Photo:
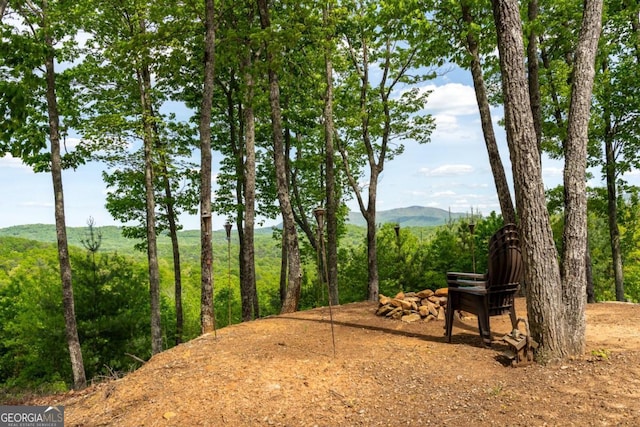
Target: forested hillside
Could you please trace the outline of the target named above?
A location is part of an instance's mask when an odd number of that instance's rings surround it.
[[[0,231],[0,387],[6,391],[25,388],[65,389],[69,383],[71,374],[67,366],[57,256],[52,225],[10,227]],[[94,230],[105,244],[94,254],[81,245],[88,237],[86,228],[69,229],[74,243],[71,249],[75,296],[80,336],[89,378],[113,375],[133,369],[150,356],[149,328],[148,273],[145,256],[133,249],[133,240],[123,238],[115,227],[99,227]],[[445,271],[485,271],[488,238],[502,223],[501,218],[493,214],[485,218],[476,218],[472,235],[465,219],[437,227],[400,227],[396,235],[395,223],[381,224],[378,235],[380,254],[380,286],[382,294],[393,295],[400,291],[412,291],[445,286]],[[239,322],[241,318],[236,236],[232,237],[229,247],[223,230],[214,234],[214,271],[216,327]],[[365,300],[367,294],[365,229],[349,225],[340,243],[339,286],[340,304]],[[278,313],[281,305],[279,286],[281,262],[279,240],[274,239],[269,228],[256,234],[256,264],[261,317]],[[180,233],[183,262],[183,304],[185,313],[184,340],[199,335],[199,261],[198,232],[187,231]],[[594,219],[591,229],[593,279],[597,300],[615,299],[606,239],[600,222]],[[171,254],[165,240],[160,245],[162,324],[164,348],[175,345],[175,307]],[[305,270],[300,306],[301,310],[328,305],[326,285],[319,285],[315,257],[308,247],[303,250]],[[640,265],[630,261],[626,267],[628,299],[640,302],[640,288],[636,280]],[[22,238],[15,235],[37,236],[39,240]],[[230,270],[227,255],[231,251]]]

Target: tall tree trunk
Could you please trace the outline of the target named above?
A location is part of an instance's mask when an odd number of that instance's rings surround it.
[[[587,205],[586,180],[588,132],[592,91],[595,74],[595,60],[601,27],[602,0],[586,0],[581,29],[574,64],[570,107],[569,112],[564,174],[565,220],[563,238],[562,277],[564,312],[566,334],[566,353],[570,355],[581,355],[585,351],[586,343],[585,329],[586,325],[585,304],[586,304],[587,274],[586,263],[588,246],[587,235]]]
[[[282,232],[281,249],[281,263],[280,268],[279,287],[279,291],[281,307],[283,306],[286,298],[287,290],[287,270],[288,260],[286,240],[286,234],[287,230],[283,228]]]
[[[145,170],[144,174],[146,209],[147,250],[151,308],[151,333],[152,355],[162,352],[162,340],[160,296],[160,281],[157,248],[154,177],[153,168],[154,162],[153,158],[154,144],[156,139],[153,127],[153,121],[152,106],[150,97],[151,83],[151,75],[147,66],[143,66],[137,70],[138,83],[142,110],[144,155]],[[143,35],[146,31],[144,20],[140,19],[140,29]]]
[[[213,260],[212,239],[211,183],[212,173],[211,134],[211,122],[214,82],[215,36],[214,15],[215,11],[214,0],[205,0],[205,25],[204,68],[203,96],[200,111],[200,120],[199,125],[201,158],[200,199],[201,229],[201,330],[203,334],[213,332],[215,328],[213,297],[213,288],[214,284],[212,264]]]
[[[167,219],[169,223],[169,234],[172,246],[174,278],[174,300],[176,315],[176,321],[175,342],[176,346],[182,342],[183,334],[183,327],[184,321],[182,301],[182,287],[181,264],[178,235],[178,230],[174,205],[174,200],[171,187],[167,165],[166,155],[162,154],[161,157],[164,186],[166,202],[165,207],[167,214]]]
[[[280,91],[277,73],[274,68],[274,56],[270,42],[265,40],[269,85],[269,96],[274,148],[274,162],[276,171],[277,191],[280,208],[283,220],[283,226],[285,230],[288,265],[288,284],[281,312],[286,313],[297,311],[300,297],[302,277],[302,272],[297,233],[289,192],[288,179],[283,139],[282,118],[280,104]],[[257,0],[262,30],[270,28],[270,18],[267,0]]]
[[[539,77],[539,66],[537,42],[538,38],[535,25],[539,9],[537,0],[529,0],[528,5],[528,13],[529,29],[527,49],[527,59],[529,95],[536,135],[537,144],[539,151],[542,151],[542,116],[541,99]]]
[[[336,177],[334,160],[335,152],[333,137],[335,131],[333,117],[333,67],[331,46],[333,37],[331,33],[327,34],[327,45],[325,49],[325,73],[326,87],[324,105],[325,155],[326,175],[325,179],[326,203],[327,253],[326,252],[327,280],[329,291],[329,300],[332,305],[339,305],[339,294],[337,272],[337,266],[338,260],[337,256],[338,236],[337,215],[338,203],[336,191]],[[323,10],[323,22],[325,30],[329,30],[329,21],[332,10],[330,5],[326,5]]]
[[[507,136],[512,162],[517,208],[520,224],[525,271],[525,282],[527,283],[528,317],[534,339],[541,344],[538,354],[539,361],[564,357],[566,338],[564,334],[561,279],[556,250],[547,209],[541,171],[540,154],[538,150],[528,92],[528,83],[523,61],[524,51],[519,6],[516,0],[492,0],[495,21],[497,30],[503,93],[505,101],[505,115]]]
[[[467,35],[467,47],[471,57],[470,67],[478,106],[485,143],[494,180],[503,218],[506,223],[516,223],[517,221],[512,199],[496,139],[491,116],[490,107],[482,70],[478,42],[473,34],[470,30]],[[470,2],[466,1],[462,3],[462,12],[465,23],[470,27],[473,23]]]
[[[377,240],[376,236],[377,232],[376,225],[376,213],[375,209],[368,210],[366,217],[365,215],[367,230],[367,256],[368,278],[368,301],[378,301],[379,293],[379,279],[377,259]],[[369,192],[369,203],[375,203],[376,195]]]
[[[72,273],[68,249],[68,242],[67,238],[62,177],[62,161],[60,151],[59,115],[57,101],[52,37],[46,35],[46,42],[50,52],[45,59],[46,77],[46,89],[47,109],[49,121],[49,135],[51,146],[51,174],[53,185],[55,209],[54,210],[59,263],[62,286],[63,305],[65,322],[65,332],[70,358],[74,384],[74,388],[78,389],[86,387],[86,379],[80,342],[78,337],[72,281]]]
[[[615,152],[610,129],[612,125],[608,124],[605,133],[606,180],[607,192],[608,222],[611,246],[612,260],[615,284],[615,293],[617,301],[624,301],[624,280],[620,232],[617,219],[618,213],[617,202],[616,163]]]
[[[250,320],[259,317],[259,308],[256,285],[254,234],[255,226],[256,171],[255,132],[255,119],[253,106],[254,90],[254,81],[251,68],[251,53],[248,53],[242,65],[244,80],[245,92],[243,105],[244,139],[244,145],[245,155],[243,172],[244,180],[244,218],[242,263],[242,278],[241,289],[243,295],[248,295],[248,306],[245,314],[244,298],[243,296],[243,320]]]

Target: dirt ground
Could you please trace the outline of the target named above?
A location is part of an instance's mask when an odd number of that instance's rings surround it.
[[[376,303],[354,303],[333,308],[335,356],[328,308],[266,318],[225,328],[157,355],[138,370],[122,378],[94,385],[82,391],[40,399],[33,404],[65,405],[65,426],[399,426],[403,425],[490,426],[640,426],[640,305],[620,303],[600,303],[587,306],[587,350],[584,356],[549,366],[532,365],[515,368],[505,366],[497,355],[507,347],[498,340],[510,330],[509,316],[491,318],[494,343],[491,348],[483,348],[473,316],[455,322],[452,344],[444,342],[443,321],[408,323],[375,316]],[[525,301],[517,300],[518,316],[526,315]]]

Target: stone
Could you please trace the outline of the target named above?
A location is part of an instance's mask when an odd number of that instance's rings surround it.
[[[433,291],[429,289],[425,289],[417,293],[416,296],[422,299],[427,298],[433,295],[434,293]]]
[[[427,301],[435,304],[439,304],[440,302],[440,298],[434,295],[427,298]]]
[[[419,314],[415,313],[413,313],[406,315],[402,316],[401,321],[409,323],[417,321],[421,319],[421,317]]]
[[[388,304],[391,300],[392,299],[388,297],[381,294],[379,296],[379,301],[380,305]]]
[[[438,315],[439,309],[433,303],[429,303],[427,306],[429,314],[433,315],[435,317],[439,316]]]
[[[425,305],[421,305],[418,309],[419,313],[422,317],[425,317],[430,314],[429,307]]]
[[[384,305],[380,306],[376,312],[376,315],[383,316],[385,315],[394,309],[393,307],[387,304],[388,305]]]
[[[440,288],[435,291],[435,295],[438,296],[447,296],[448,294],[448,288]]]
[[[403,314],[403,311],[400,309],[396,310],[395,309],[393,313],[390,317],[397,320],[402,318]]]
[[[405,295],[403,292],[399,292],[394,298],[394,299],[398,299],[400,300],[404,299]]]
[[[390,317],[395,318],[394,316],[399,313],[401,316],[402,314],[402,308],[398,307],[395,308],[391,310],[392,311],[387,312],[386,317]]]
[[[174,412],[168,411],[163,414],[163,418],[167,420],[169,420],[177,416],[178,415]]]
[[[401,307],[402,309],[409,310],[413,307],[412,306],[411,302],[403,300],[403,299],[394,298],[391,303],[395,306],[397,307]]]

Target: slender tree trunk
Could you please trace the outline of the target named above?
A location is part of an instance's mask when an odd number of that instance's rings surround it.
[[[241,288],[244,294],[249,295],[249,309],[246,316],[243,298],[243,320],[248,320],[259,317],[259,308],[256,285],[255,258],[254,238],[255,220],[256,174],[255,129],[255,119],[253,106],[254,90],[254,80],[251,71],[251,54],[248,53],[243,64],[245,92],[243,105],[244,137],[245,156],[244,165],[244,206],[243,255],[242,266],[243,274]]]
[[[286,236],[287,230],[283,228],[282,233],[283,233],[281,243],[281,261],[279,283],[279,289],[281,306],[283,306],[286,298],[287,292],[287,270],[288,260],[286,240],[287,240]]]
[[[143,66],[137,70],[142,112],[145,172],[144,173],[146,209],[147,248],[151,309],[151,333],[152,355],[162,352],[162,336],[160,306],[160,281],[157,248],[155,205],[155,195],[153,165],[154,165],[153,154],[154,143],[156,139],[154,135],[152,107],[150,98],[151,78],[148,66]],[[141,33],[146,33],[145,22],[141,19],[140,24]]]
[[[516,223],[517,221],[512,199],[496,139],[491,116],[490,107],[483,75],[479,52],[479,47],[477,41],[472,32],[467,33],[467,47],[471,57],[470,67],[481,121],[482,130],[499,201],[503,218],[506,223]],[[465,23],[470,27],[473,23],[470,3],[466,1],[462,5],[462,12]]]
[[[520,222],[528,303],[528,317],[534,339],[541,345],[537,356],[539,360],[557,359],[564,356],[566,339],[564,335],[561,279],[556,250],[547,209],[541,171],[540,154],[538,150],[528,92],[528,83],[523,61],[524,51],[519,6],[516,0],[492,0],[495,21],[497,29],[503,92],[505,103],[505,116],[508,142],[511,155],[515,188],[517,209]]]
[[[80,342],[78,337],[72,281],[72,272],[68,249],[68,242],[67,238],[62,177],[62,162],[60,150],[59,115],[57,101],[53,53],[45,58],[46,78],[46,89],[47,107],[49,122],[49,135],[51,146],[51,174],[53,185],[55,209],[54,210],[59,263],[62,286],[63,305],[65,322],[65,332],[70,358],[74,384],[74,388],[78,389],[86,387],[86,379]],[[46,42],[50,52],[53,52],[53,41],[50,36],[46,36]]]
[[[201,221],[201,330],[203,334],[213,332],[215,328],[213,297],[213,290],[214,284],[212,264],[213,260],[212,239],[211,182],[212,165],[211,142],[211,114],[213,96],[214,76],[214,64],[215,54],[214,50],[215,38],[214,15],[214,0],[205,0],[205,37],[203,97],[201,106],[199,127],[201,159],[200,205]]]
[[[562,276],[564,312],[566,334],[566,352],[570,355],[580,355],[584,353],[586,345],[586,316],[585,311],[587,283],[587,274],[586,263],[588,246],[587,235],[587,204],[586,181],[588,134],[592,90],[595,76],[595,60],[601,27],[602,0],[586,0],[581,29],[574,63],[571,98],[568,121],[567,143],[565,153],[564,185],[565,199],[565,224],[563,236]]]
[[[338,260],[337,255],[338,238],[337,219],[337,213],[338,203],[336,191],[335,154],[333,136],[335,131],[333,117],[333,68],[331,44],[334,37],[330,32],[327,36],[327,46],[325,50],[325,71],[326,87],[324,105],[325,149],[325,161],[326,169],[325,186],[326,196],[327,260],[327,280],[329,291],[329,300],[333,306],[339,304],[339,299],[337,269]],[[329,21],[332,10],[329,4],[323,10],[323,22],[326,30],[329,30]]]
[[[611,132],[607,130],[605,133],[606,178],[607,192],[608,222],[611,246],[613,271],[614,273],[616,301],[625,301],[624,290],[624,281],[622,255],[620,232],[617,219],[618,213],[617,203],[616,162],[614,148],[614,144],[610,135]],[[610,124],[606,127],[610,128]]]
[[[274,59],[271,44],[266,40],[265,45],[266,50],[269,84],[269,98],[271,109],[271,117],[274,145],[274,160],[276,175],[278,199],[283,220],[283,226],[285,230],[288,265],[288,284],[284,301],[281,312],[286,313],[297,311],[300,297],[302,274],[301,262],[298,244],[298,239],[295,221],[289,193],[288,178],[286,170],[286,163],[283,140],[282,120],[280,104],[280,91],[277,73],[274,68]],[[258,5],[262,30],[270,28],[270,21],[268,5],[266,0],[258,0]]]
[[[167,166],[166,156],[162,154],[162,170],[164,177],[164,186],[166,202],[165,208],[167,212],[167,218],[169,225],[169,234],[171,239],[173,260],[174,280],[174,301],[176,313],[175,345],[182,343],[184,316],[183,317],[181,264],[178,235],[178,230],[174,205],[174,201]]]

